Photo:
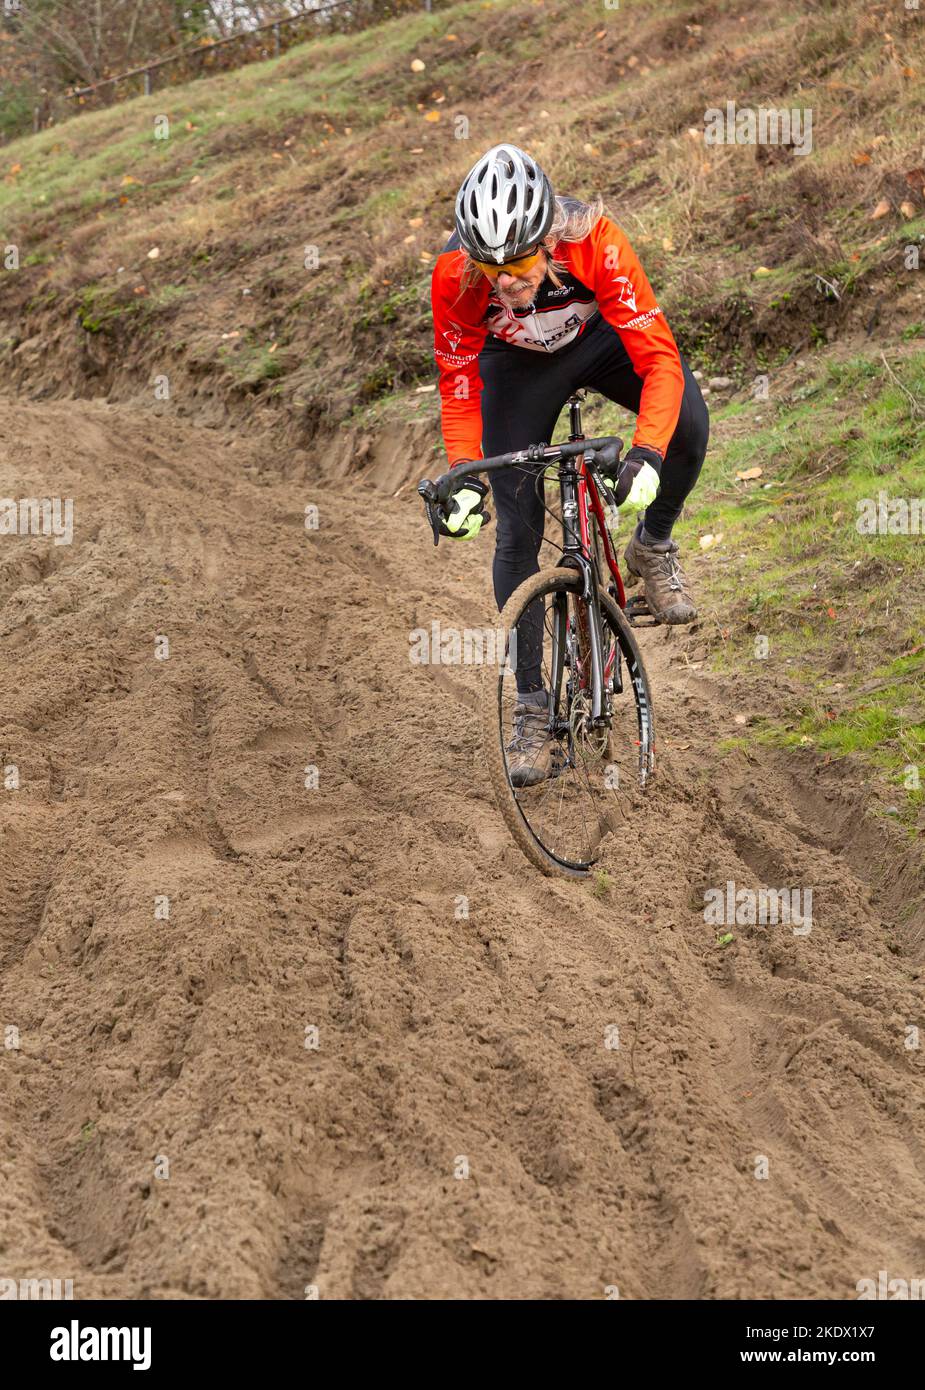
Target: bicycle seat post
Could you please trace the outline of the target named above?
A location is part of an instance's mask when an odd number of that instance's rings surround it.
[[[584,439],[581,416],[581,403],[584,399],[584,393],[579,390],[569,398],[568,402],[570,415],[570,429],[569,442],[577,442]]]

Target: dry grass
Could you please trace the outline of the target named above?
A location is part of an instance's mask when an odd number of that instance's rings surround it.
[[[71,312],[70,296],[111,283],[119,265],[152,293],[180,280],[191,293],[175,314],[178,342],[192,323],[224,311],[257,340],[282,336],[298,346],[295,360],[319,357],[313,384],[321,405],[370,398],[367,353],[373,357],[379,395],[431,371],[426,312],[430,269],[448,230],[456,187],[478,152],[499,139],[516,139],[546,164],[562,192],[600,194],[634,240],[684,345],[720,363],[724,353],[756,350],[750,323],[766,312],[788,276],[807,296],[804,318],[812,319],[814,277],[855,258],[865,274],[895,273],[900,202],[908,198],[921,215],[925,198],[904,176],[921,161],[920,74],[925,68],[925,26],[914,13],[856,0],[807,3],[795,14],[749,0],[690,7],[645,0],[605,12],[596,0],[508,0],[492,4],[471,3],[292,50],[285,57],[91,114],[7,149],[22,171],[0,183],[0,239],[20,245],[27,264],[0,314],[0,343],[19,334],[22,305],[51,288],[60,298],[37,328]],[[813,107],[813,154],[703,143],[703,112],[726,103]],[[360,317],[353,380],[325,372],[325,344]],[[813,327],[785,314],[770,336],[795,343]],[[153,116],[167,111],[173,133],[167,144],[153,140]],[[302,263],[305,244],[319,245],[321,265],[308,275]],[[727,309],[731,288],[752,302],[751,314]],[[883,196],[892,204],[889,217],[872,224],[869,212]],[[760,265],[776,271],[773,283],[752,278]],[[459,116],[469,121],[469,139],[454,138]],[[410,72],[412,56],[427,62],[424,74]],[[897,300],[910,284],[896,278],[892,292]],[[74,381],[73,364],[64,363],[60,381]],[[197,295],[209,296],[208,313],[197,312]],[[286,377],[272,387],[287,400]],[[832,326],[830,305],[820,327]]]

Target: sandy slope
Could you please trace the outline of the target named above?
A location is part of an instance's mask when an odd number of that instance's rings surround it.
[[[905,1025],[925,1022],[914,925],[895,912],[899,861],[879,860],[856,793],[811,765],[716,756],[732,710],[759,708],[771,692],[754,683],[729,689],[684,665],[678,640],[645,633],[662,736],[661,779],[638,838],[608,850],[612,889],[540,879],[511,844],[480,771],[475,669],[411,665],[408,634],[416,626],[490,624],[489,546],[433,549],[408,486],[393,503],[396,482],[424,471],[411,460],[351,481],[312,482],[320,463],[283,460],[268,446],[98,403],[55,402],[0,409],[0,494],[73,496],[75,544],[0,537],[0,764],[19,767],[21,789],[1,792],[0,1024],[20,1029],[21,1049],[0,1051],[0,1276],[72,1276],[79,1296],[298,1297],[314,1282],[324,1297],[599,1297],[612,1284],[626,1297],[852,1297],[860,1277],[925,1275],[925,1124],[922,1053],[903,1048]],[[814,886],[812,934],[743,926],[726,948],[702,919],[703,888],[725,883]],[[305,503],[319,505],[320,529],[303,529]],[[170,637],[170,659],[155,660],[155,636]],[[155,918],[155,895],[170,897],[169,920]],[[768,1180],[753,1177],[756,1155],[769,1157]],[[306,1025],[318,1027],[318,1050],[304,1047]],[[317,791],[304,786],[307,765],[320,769]],[[169,1180],[155,1178],[156,1156],[169,1160]],[[622,1046],[603,1046],[614,1023]]]

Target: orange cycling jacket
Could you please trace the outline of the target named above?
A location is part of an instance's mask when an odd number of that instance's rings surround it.
[[[556,351],[579,338],[598,313],[616,330],[643,385],[633,444],[655,449],[663,456],[677,424],[685,383],[678,348],[645,274],[624,232],[612,221],[602,215],[584,241],[557,243],[553,256],[567,267],[558,288],[546,277],[531,308],[512,311],[501,302],[486,276],[462,291],[462,273],[466,258],[456,232],[438,257],[432,277],[432,303],[444,442],[450,464],[460,459],[482,457],[481,380],[477,358],[489,334],[518,347],[543,352]]]

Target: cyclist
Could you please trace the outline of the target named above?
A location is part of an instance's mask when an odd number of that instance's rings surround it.
[[[450,465],[519,449],[550,438],[565,401],[580,387],[590,387],[638,415],[633,441],[610,485],[620,505],[641,515],[624,553],[628,583],[643,582],[647,605],[658,622],[688,624],[698,615],[670,533],[701,470],[710,423],[706,405],[624,232],[604,214],[603,204],[556,196],[546,174],[529,154],[506,142],[487,151],[465,176],[456,198],[455,232],[438,257],[432,277],[432,304],[444,441]],[[537,571],[545,514],[537,480],[518,470],[503,470],[491,483],[498,523],[493,568],[494,591],[499,610],[524,580]],[[514,785],[528,785],[547,777],[555,767],[555,745],[547,736],[545,699],[540,664],[542,614],[530,615],[534,633],[519,625],[514,743],[509,767]],[[441,532],[457,539],[474,538],[487,518],[484,481],[463,478],[441,516]]]

